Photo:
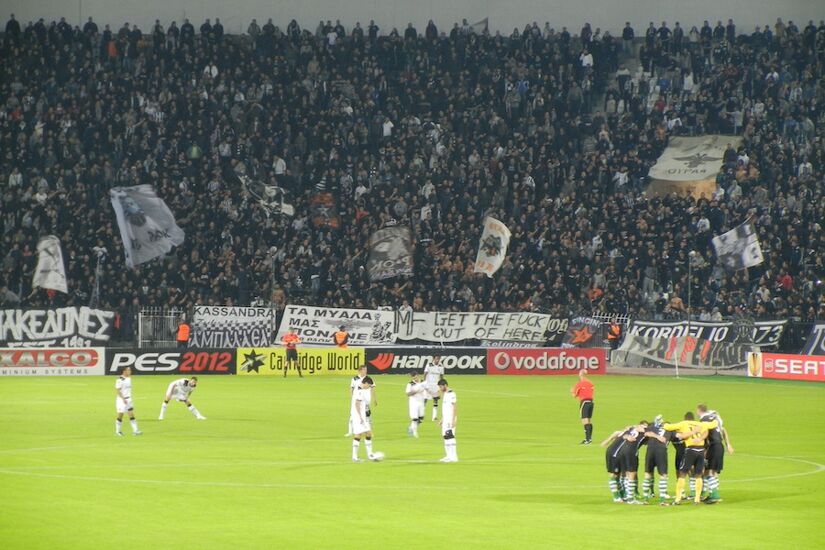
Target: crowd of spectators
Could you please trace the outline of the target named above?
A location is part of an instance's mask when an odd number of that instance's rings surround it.
[[[82,28],[61,21],[19,24],[12,18],[6,26],[0,70],[0,303],[4,306],[85,305],[91,301],[100,249],[100,306],[121,310],[144,305],[186,307],[197,304],[301,303],[347,307],[408,306],[424,310],[530,310],[559,313],[599,311],[654,316],[683,316],[690,305],[697,318],[731,316],[825,318],[825,178],[825,80],[825,22],[800,29],[788,21],[744,35],[731,23],[688,31],[662,23],[637,39],[630,23],[619,37],[586,25],[576,34],[533,23],[507,36],[463,23],[448,29],[381,29],[374,23],[346,30],[340,22],[320,22],[315,30],[252,21],[245,36],[226,35],[220,22],[157,24],[147,32],[126,23],[117,32],[90,19]],[[647,172],[674,134],[738,133],[743,144],[726,152],[717,192],[707,198],[647,196]],[[127,270],[108,188],[151,183],[186,231],[186,242],[162,259]],[[410,226],[415,237],[414,276],[370,282],[365,267],[369,234],[392,223]],[[709,238],[750,219],[757,228],[766,261],[759,267],[731,274],[715,262]],[[31,289],[38,237],[53,233],[61,239],[71,289],[68,296]],[[482,219],[488,213],[504,221],[514,233],[505,264],[493,279],[472,273]],[[277,186],[294,209],[292,217],[269,208],[237,174],[264,186]],[[319,202],[327,205],[326,216],[316,215]]]

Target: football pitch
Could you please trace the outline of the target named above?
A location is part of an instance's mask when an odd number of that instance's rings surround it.
[[[378,405],[373,412],[374,448],[387,454],[383,463],[351,463],[351,440],[345,436],[349,411],[349,378],[202,377],[192,400],[208,420],[199,422],[180,404],[171,402],[164,422],[156,420],[169,376],[134,376],[134,406],[143,436],[133,437],[127,421],[122,439],[114,436],[115,378],[0,378],[0,539],[3,548],[184,548],[188,550],[215,548],[601,548],[629,544],[675,547],[699,544],[719,548],[822,548],[825,531],[825,385],[720,377],[685,378],[620,376],[592,377],[596,386],[593,446],[578,446],[582,434],[577,405],[569,393],[575,377],[448,376],[458,398],[458,464],[442,464],[443,448],[437,425],[430,421],[430,405],[420,439],[409,438],[404,376],[376,376]],[[715,505],[668,507],[613,504],[608,490],[603,449],[596,444],[612,431],[660,413],[675,421],[701,401],[720,412],[736,451],[727,457],[719,491],[724,501]],[[671,453],[671,494],[676,486]]]

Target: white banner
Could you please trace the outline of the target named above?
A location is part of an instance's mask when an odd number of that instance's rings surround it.
[[[342,325],[349,334],[349,345],[357,346],[364,345],[380,345],[396,342],[392,330],[395,315],[392,311],[318,307],[288,305],[284,311],[277,337],[278,343],[290,327],[294,328],[303,344],[333,345],[333,335]]]
[[[761,264],[764,260],[757,234],[750,223],[745,223],[721,235],[713,237],[712,242],[718,259],[727,269],[735,271]]]
[[[272,336],[275,326],[275,311],[269,308],[257,307],[211,306],[195,306],[192,325],[192,332],[189,342],[189,347],[214,348],[263,347],[272,345]]]
[[[40,239],[37,245],[38,257],[38,261],[33,278],[32,286],[47,289],[57,290],[64,293],[68,293],[68,288],[60,241],[55,235],[49,235]]]
[[[86,347],[104,344],[109,341],[114,330],[116,312],[94,309],[84,306],[52,309],[10,309],[0,310],[0,345],[7,347]]]
[[[552,317],[551,315],[527,312],[515,312],[507,313],[485,312],[470,313],[456,312],[409,312],[395,312],[394,331],[398,340],[411,340],[418,339],[436,343],[461,341],[467,339],[478,339],[543,343],[545,339],[545,332]]]
[[[110,190],[110,196],[117,220],[123,242],[126,266],[131,268],[160,256],[167,254],[173,247],[182,244],[184,240],[184,231],[178,226],[172,213],[164,201],[157,196],[151,185],[144,184],[131,187],[116,187]]]
[[[474,267],[474,273],[483,273],[490,277],[500,268],[505,259],[511,235],[511,233],[505,224],[494,218],[487,216],[484,220],[484,226]]]
[[[733,136],[708,135],[697,137],[671,137],[668,146],[658,159],[656,163],[649,171],[649,177],[656,180],[675,181],[686,181],[703,180],[716,177],[723,163],[724,153],[728,143],[737,148],[742,139]]]

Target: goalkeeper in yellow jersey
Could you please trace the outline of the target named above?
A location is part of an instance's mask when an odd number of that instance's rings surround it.
[[[665,431],[675,431],[678,438],[683,440],[685,444],[685,454],[679,468],[674,505],[679,505],[682,499],[687,478],[692,474],[695,480],[696,487],[694,500],[695,504],[701,503],[702,483],[702,475],[704,471],[705,453],[705,440],[708,436],[708,431],[717,427],[719,423],[715,420],[708,422],[696,421],[693,412],[687,412],[683,421],[675,424],[665,423],[663,427]]]

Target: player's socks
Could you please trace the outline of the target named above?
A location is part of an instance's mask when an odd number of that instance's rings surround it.
[[[658,483],[658,490],[660,499],[667,499],[668,495],[668,491],[667,478],[660,477]]]
[[[444,439],[445,454],[448,459],[458,461],[457,452],[457,446],[455,438]]]
[[[718,490],[719,486],[719,480],[718,476],[713,475],[708,478],[708,489],[710,496],[710,498],[715,499],[720,499]]]
[[[122,434],[122,421],[120,420],[116,420],[116,434]]]
[[[642,495],[644,498],[648,498],[652,496],[653,478],[644,477],[642,485]]]
[[[695,478],[692,478],[692,476],[689,480],[690,494],[693,495],[695,494]]]
[[[137,420],[133,418],[134,419],[130,419],[130,423],[132,428],[133,433],[138,433],[139,431],[138,427]]]
[[[675,501],[679,503],[682,499],[686,483],[685,478],[682,477],[677,480],[676,489],[676,494]]]
[[[585,432],[585,439],[588,441],[592,440],[593,425],[589,423],[584,426]]]
[[[159,415],[159,419],[163,421],[164,417],[168,404],[169,403],[164,402],[163,404],[162,402],[161,410]]]
[[[373,454],[372,447],[372,439],[368,436],[365,440],[365,446],[367,453],[367,458],[371,458]]]
[[[701,496],[703,484],[703,479],[700,477],[696,479],[695,484],[696,490],[694,499],[696,503],[702,502],[701,501]]]
[[[626,501],[634,501],[636,498],[636,489],[637,481],[634,479],[627,479],[627,490]]]
[[[190,405],[189,404],[188,409],[195,417],[200,417],[201,415],[194,405]]]
[[[617,478],[613,477],[614,476],[609,476],[609,482],[608,480],[609,489],[614,500],[620,498],[619,486]]]
[[[360,445],[360,441],[356,439],[354,439],[352,445],[352,459],[354,460],[358,460],[358,456]]]

